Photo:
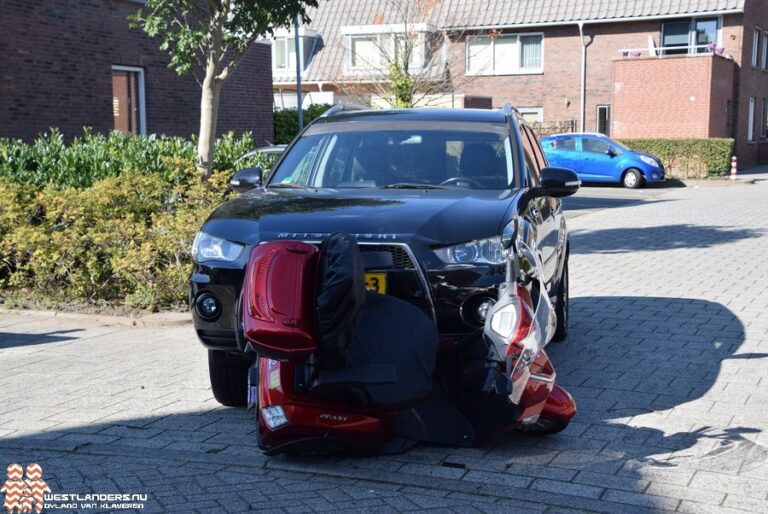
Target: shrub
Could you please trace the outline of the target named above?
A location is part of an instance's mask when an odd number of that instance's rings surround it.
[[[284,109],[273,112],[274,118],[275,144],[285,144],[290,143],[299,132],[298,123],[298,113],[297,109]],[[329,104],[313,104],[308,108],[303,110],[303,121],[305,125],[309,123],[318,117],[331,107]]]
[[[625,139],[620,142],[633,149],[655,155],[662,159],[669,176],[676,178],[704,178],[710,176],[722,176],[729,172],[734,146],[734,139]]]
[[[118,176],[99,180],[90,188],[57,188],[49,186],[26,199],[17,185],[0,178],[0,191],[5,198],[0,205],[0,231],[4,231],[0,244],[0,287],[23,293],[30,292],[57,300],[77,300],[90,303],[113,303],[153,310],[183,305],[186,297],[186,282],[191,266],[190,248],[195,233],[210,212],[230,195],[228,184],[230,173],[216,172],[206,184],[196,180],[174,185],[164,181],[159,175],[150,175],[135,171],[126,171]],[[195,166],[188,162],[175,171],[177,176],[196,176]]]
[[[85,188],[104,178],[116,177],[127,171],[136,171],[147,174],[157,175],[166,182],[175,184],[181,181],[197,180],[195,173],[180,176],[177,171],[188,168],[180,164],[194,163],[196,154],[195,142],[184,138],[167,136],[135,136],[114,131],[107,135],[91,133],[87,128],[83,136],[66,145],[60,132],[52,128],[49,133],[43,134],[29,145],[20,140],[0,139],[0,177],[6,177],[15,182],[43,187],[50,184],[59,187]],[[214,156],[214,170],[233,170],[237,159],[255,146],[250,132],[238,138],[231,132],[217,139]]]
[[[264,164],[261,157],[235,163],[255,145],[249,134],[238,138],[229,133],[216,141],[213,176],[205,183],[200,180],[196,171],[194,142],[174,137],[134,137],[121,134],[97,135],[88,133],[66,146],[59,132],[54,130],[29,145],[17,140],[0,139],[0,289],[22,295],[42,296],[52,300],[116,304],[153,310],[184,305],[186,301],[186,283],[191,267],[191,246],[194,235],[211,211],[231,195],[228,182],[235,167]]]

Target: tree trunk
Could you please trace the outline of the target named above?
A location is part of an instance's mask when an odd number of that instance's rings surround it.
[[[209,64],[206,70],[205,78],[203,82],[200,109],[200,124],[198,144],[197,168],[203,180],[208,179],[212,173],[212,165],[217,126],[217,120],[220,86],[219,80],[216,77],[216,67]]]

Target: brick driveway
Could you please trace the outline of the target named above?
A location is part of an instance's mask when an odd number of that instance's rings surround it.
[[[575,395],[580,411],[568,430],[551,438],[509,437],[475,450],[423,446],[400,456],[375,458],[266,458],[257,449],[251,413],[217,406],[208,389],[205,353],[188,325],[161,329],[133,328],[84,320],[13,314],[0,314],[0,469],[12,462],[39,462],[54,493],[146,493],[148,511],[209,512],[261,509],[272,511],[383,511],[427,510],[551,512],[589,511],[612,512],[668,511],[693,512],[768,512],[768,185],[671,190],[629,205],[583,213],[572,221],[572,328],[567,342],[549,347],[561,382]]]

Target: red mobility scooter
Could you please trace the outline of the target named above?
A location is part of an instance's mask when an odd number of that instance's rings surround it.
[[[500,288],[499,300],[489,311],[485,327],[459,341],[440,341],[434,322],[419,309],[398,298],[367,291],[364,282],[365,262],[353,236],[335,233],[318,246],[298,241],[269,242],[254,247],[249,257],[241,304],[244,335],[259,357],[249,373],[249,403],[255,406],[260,447],[268,454],[350,451],[369,453],[398,453],[419,442],[467,446],[514,429],[542,433],[555,433],[565,428],[577,411],[572,397],[555,383],[555,371],[543,348],[554,333],[554,312],[544,287],[539,287],[536,272],[542,264],[524,244],[508,242],[507,281]],[[526,270],[517,269],[518,256],[530,263]]]

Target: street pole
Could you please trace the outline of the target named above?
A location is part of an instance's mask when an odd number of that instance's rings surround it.
[[[300,132],[303,128],[302,90],[301,79],[302,62],[300,49],[299,28],[299,19],[297,14],[295,19],[294,34],[296,69],[296,83],[297,89],[296,91],[297,99],[298,126]]]

